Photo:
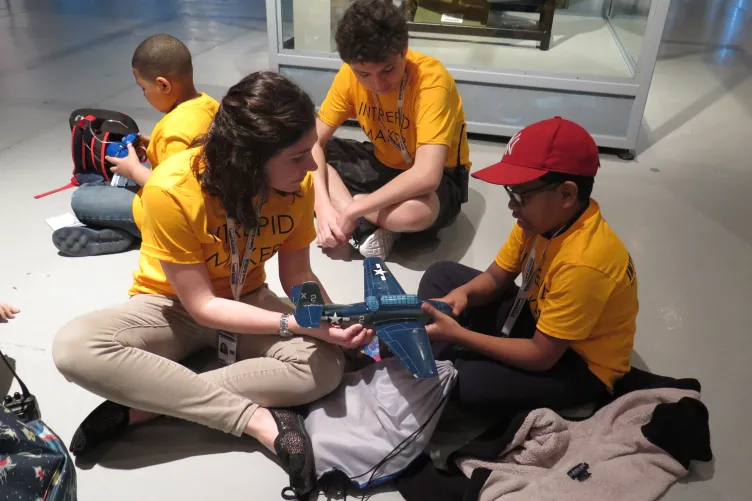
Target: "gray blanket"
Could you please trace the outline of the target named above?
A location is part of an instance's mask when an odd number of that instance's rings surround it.
[[[469,458],[458,458],[456,463],[468,478],[476,468],[490,469],[491,473],[481,492],[481,501],[568,501],[651,501],[657,499],[676,481],[687,474],[688,470],[669,454],[645,437],[658,404],[675,403],[685,398],[700,400],[699,392],[669,388],[637,391],[625,395],[602,409],[590,418],[580,422],[567,421],[549,409],[539,409],[531,412],[497,461],[487,462]],[[591,477],[581,480],[573,479],[567,473],[580,463],[587,463]]]

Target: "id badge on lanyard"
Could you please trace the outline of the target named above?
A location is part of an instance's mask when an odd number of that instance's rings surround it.
[[[249,232],[242,260],[240,259],[237,245],[236,226],[234,221],[228,217],[227,220],[227,227],[231,258],[231,273],[230,277],[231,289],[234,300],[239,301],[247,276],[249,269],[256,236],[258,232],[258,225]],[[237,334],[224,331],[218,331],[217,355],[219,359],[226,364],[230,365],[236,362],[238,341]],[[260,218],[262,206],[264,202],[262,198],[257,205],[256,210],[257,217]]]
[[[508,338],[520,314],[528,301],[529,292],[535,280],[535,260],[536,250],[535,245],[537,242],[537,237],[533,242],[531,250],[526,261],[522,276],[522,283],[514,302],[513,306],[502,328],[502,336]]]
[[[389,133],[382,116],[379,114],[379,121],[382,133],[385,139],[400,151],[404,162],[408,165],[412,165],[413,161],[406,147],[402,134],[403,112],[404,108],[405,92],[408,77],[407,76],[407,71],[405,71],[400,87],[398,97],[398,111],[395,119],[399,122],[398,136],[399,134],[399,141],[395,140]],[[375,102],[379,109],[382,109],[379,100],[377,93],[372,93]]]
[[[542,268],[546,252],[548,245],[566,229],[566,225],[554,233],[550,239],[548,240],[541,253],[540,266],[536,267],[535,262],[537,237],[535,238],[523,271],[522,283],[514,302],[513,306],[506,320],[502,329],[502,336],[508,338],[523,308],[528,302],[529,293],[536,278],[538,270]]]

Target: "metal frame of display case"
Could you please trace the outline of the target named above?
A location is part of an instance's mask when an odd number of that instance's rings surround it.
[[[600,147],[617,149],[621,158],[633,158],[669,6],[671,0],[652,0],[638,61],[635,62],[625,53],[627,64],[633,66],[633,78],[585,76],[479,67],[444,63],[455,80],[462,96],[467,118],[468,132],[508,138],[530,123],[557,115],[565,116],[583,125],[592,135]],[[317,106],[321,104],[329,87],[342,63],[336,53],[312,52],[283,48],[282,31],[281,0],[266,0],[269,49],[269,68],[293,79],[312,95]],[[518,105],[515,116],[483,116],[492,101]],[[606,21],[622,52],[626,52],[611,23]],[[560,103],[552,107],[550,103]]]

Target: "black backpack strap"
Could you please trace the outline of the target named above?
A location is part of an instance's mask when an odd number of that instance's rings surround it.
[[[0,356],[12,375],[18,382],[22,392],[21,399],[8,395],[4,402],[7,408],[17,415],[22,421],[27,422],[40,418],[40,411],[35,397],[31,394],[23,381],[18,375],[1,350]]]
[[[27,387],[15,371],[13,367],[2,352],[0,350],[0,357],[9,370],[13,376],[18,382],[20,387],[21,387],[22,393],[24,397],[29,397],[30,393]]]

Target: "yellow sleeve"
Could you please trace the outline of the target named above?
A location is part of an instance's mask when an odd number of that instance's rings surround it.
[[[615,288],[616,284],[613,279],[601,272],[585,266],[566,265],[556,272],[552,278],[551,289],[544,292],[541,308],[541,312],[537,325],[538,330],[552,337],[568,340],[583,340],[589,337],[594,327],[600,318],[604,308]]]
[[[309,185],[304,192],[303,196],[297,199],[294,203],[300,203],[305,204],[298,224],[281,246],[280,252],[293,252],[301,250],[309,246],[316,238],[316,232],[314,224],[314,208],[315,196],[314,194],[311,175],[309,173]]]
[[[416,132],[416,147],[426,144],[434,144],[451,146],[459,107],[457,101],[458,95],[443,87],[438,86],[422,90],[418,93],[415,102]]]
[[[159,152],[160,163],[175,154],[188,149],[193,139],[181,134],[173,134],[171,135],[162,137],[160,143]]]
[[[352,118],[356,118],[355,109],[350,90],[350,78],[352,70],[347,65],[343,65],[337,74],[320,108],[318,115],[319,119],[331,127],[339,127],[346,120]]]
[[[145,256],[164,261],[180,264],[195,264],[204,262],[204,258],[201,245],[179,203],[171,194],[159,187],[147,185],[143,190],[142,199],[144,210],[141,251]]]
[[[507,240],[498,253],[495,259],[496,264],[503,269],[511,273],[520,273],[522,269],[522,258],[524,237],[523,232],[519,225],[515,223],[515,225]]]

